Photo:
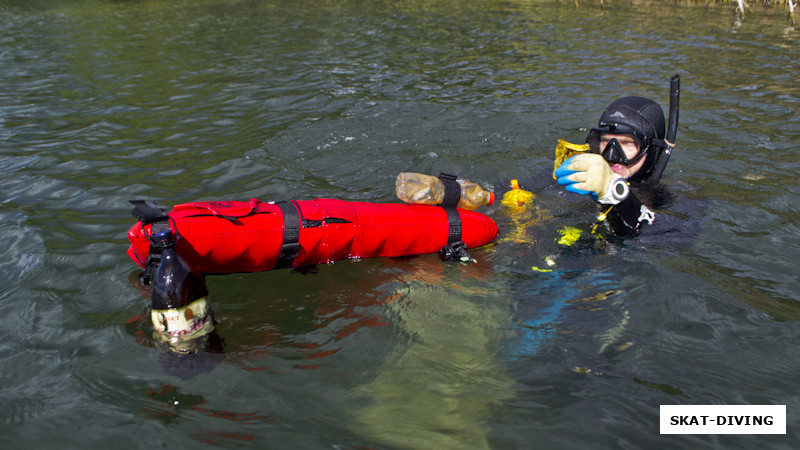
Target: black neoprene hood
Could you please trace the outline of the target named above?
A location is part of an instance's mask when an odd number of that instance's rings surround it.
[[[630,132],[639,133],[651,139],[663,139],[665,134],[665,120],[663,112],[659,104],[647,98],[634,96],[630,96],[616,100],[605,109],[599,120],[598,128],[606,132],[628,133]]]

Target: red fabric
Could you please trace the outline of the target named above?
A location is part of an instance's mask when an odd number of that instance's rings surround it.
[[[325,263],[348,258],[393,257],[437,252],[447,244],[449,233],[447,216],[443,208],[437,206],[408,204],[384,204],[324,199],[293,202],[299,207],[302,220],[322,222],[320,226],[301,228],[299,234],[300,253],[293,262],[292,267]],[[283,239],[283,216],[278,206],[253,199],[248,202],[227,201],[219,202],[200,202],[176,205],[169,214],[180,237],[176,248],[179,254],[198,271],[209,274],[264,271],[274,268],[278,260]],[[477,212],[458,209],[462,223],[462,239],[468,248],[484,245],[494,240],[498,233],[497,224],[487,216]],[[127,233],[131,244],[127,253],[141,267],[149,254],[149,241],[142,231],[142,226],[138,223]],[[351,223],[328,223],[325,219],[343,219]],[[150,233],[150,226],[145,226],[145,232]]]

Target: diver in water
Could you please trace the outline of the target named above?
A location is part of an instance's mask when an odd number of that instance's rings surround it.
[[[671,105],[670,130],[671,136],[665,137],[665,118],[660,104],[646,98],[635,96],[624,97],[613,102],[603,112],[596,128],[591,129],[586,139],[586,145],[579,154],[570,157],[558,166],[554,173],[558,183],[565,186],[566,191],[590,196],[602,206],[604,218],[610,232],[617,236],[634,236],[659,220],[655,211],[659,206],[658,183],[674,143],[674,130],[677,126],[677,92]]]

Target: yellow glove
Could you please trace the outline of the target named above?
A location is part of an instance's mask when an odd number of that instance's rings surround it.
[[[598,154],[583,153],[571,157],[559,166],[554,173],[559,184],[564,185],[567,191],[585,195],[591,195],[596,202],[614,205],[627,198],[629,192],[628,185],[622,177],[611,170],[607,162]]]

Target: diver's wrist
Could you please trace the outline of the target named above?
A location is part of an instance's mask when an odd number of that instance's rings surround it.
[[[630,193],[629,186],[625,179],[618,175],[616,175],[609,184],[604,196],[598,199],[598,202],[602,204],[615,205],[626,199]]]

